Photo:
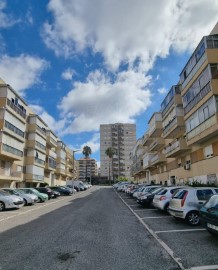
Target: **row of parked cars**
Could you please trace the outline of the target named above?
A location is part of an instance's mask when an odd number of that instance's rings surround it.
[[[114,186],[118,191],[122,191],[135,198],[138,204],[145,207],[154,207],[159,210],[164,211],[168,213],[178,220],[181,219],[186,220],[190,225],[195,226],[201,223],[209,232],[213,233],[218,234],[218,187],[201,187],[179,186],[169,186],[147,185],[139,185],[121,182],[114,185]]]
[[[0,212],[5,210],[6,209],[17,209],[22,207],[23,206],[32,205],[38,202],[44,202],[48,200],[56,198],[60,196],[69,196],[79,191],[83,191],[91,187],[92,186],[86,183],[83,183],[78,185],[72,186],[73,185],[59,186],[42,187],[28,188],[1,188],[0,191]]]

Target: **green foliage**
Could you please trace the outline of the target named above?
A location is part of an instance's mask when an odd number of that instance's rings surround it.
[[[118,176],[117,182],[124,182],[128,181],[128,178],[120,176],[119,178]]]
[[[201,183],[201,181],[194,180],[191,182],[187,182],[186,185],[193,187],[216,187],[216,184],[215,183],[211,183],[207,182],[205,185],[205,183]]]
[[[110,158],[112,158],[115,153],[115,151],[112,147],[108,147],[105,152],[106,155]]]
[[[49,186],[49,184],[45,182],[44,183],[40,183],[40,187],[44,187]]]
[[[86,145],[86,146],[83,147],[83,149],[82,153],[86,158],[90,156],[92,153],[92,151],[90,147]]]

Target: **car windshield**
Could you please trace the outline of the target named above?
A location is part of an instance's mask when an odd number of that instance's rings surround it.
[[[11,194],[9,192],[5,191],[0,191],[0,196],[9,196]]]
[[[162,189],[156,194],[159,195],[163,195],[167,193],[167,189]]]
[[[157,188],[150,193],[155,194],[156,194],[160,192],[162,190],[161,186],[160,188]]]
[[[215,195],[211,197],[205,205],[206,208],[214,208],[218,209],[218,195]]]
[[[187,191],[188,190],[181,190],[177,191],[173,196],[173,199],[183,199],[183,198],[185,195]]]

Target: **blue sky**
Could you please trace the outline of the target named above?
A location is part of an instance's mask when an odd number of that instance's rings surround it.
[[[137,131],[137,138],[141,137],[147,129],[147,123],[154,111],[159,111],[161,103],[170,87],[178,82],[180,72],[193,50],[204,35],[208,35],[218,20],[218,0],[139,0],[135,1],[129,0],[53,0],[47,1],[21,0],[0,0],[0,77],[20,94],[33,109],[63,141],[73,149],[81,149],[85,145],[89,145],[93,152],[92,157],[99,159],[99,124],[122,122],[136,123]]]

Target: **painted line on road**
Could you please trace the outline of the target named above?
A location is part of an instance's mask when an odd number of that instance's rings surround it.
[[[138,206],[140,205],[136,204],[134,205],[128,205],[131,207]]]
[[[210,265],[206,266],[203,266],[193,267],[188,270],[211,270],[218,269],[218,265]]]
[[[204,231],[207,229],[202,229],[204,228],[200,229],[188,229],[174,230],[159,231],[155,231],[156,234],[163,233],[179,232],[187,232],[200,231]]]
[[[120,198],[123,202],[136,217],[147,230],[155,239],[164,249],[176,263],[180,268],[180,269],[185,270],[185,269],[181,261],[181,258],[175,256],[173,251],[166,243],[162,241],[152,229],[143,221],[137,213],[129,207],[127,203],[123,200],[115,190],[116,193]],[[157,210],[156,208],[155,210]]]
[[[167,218],[172,218],[172,216],[157,216],[155,217],[143,217],[140,219],[154,219]]]
[[[135,211],[157,211],[157,209],[135,209],[137,210],[132,210]]]

